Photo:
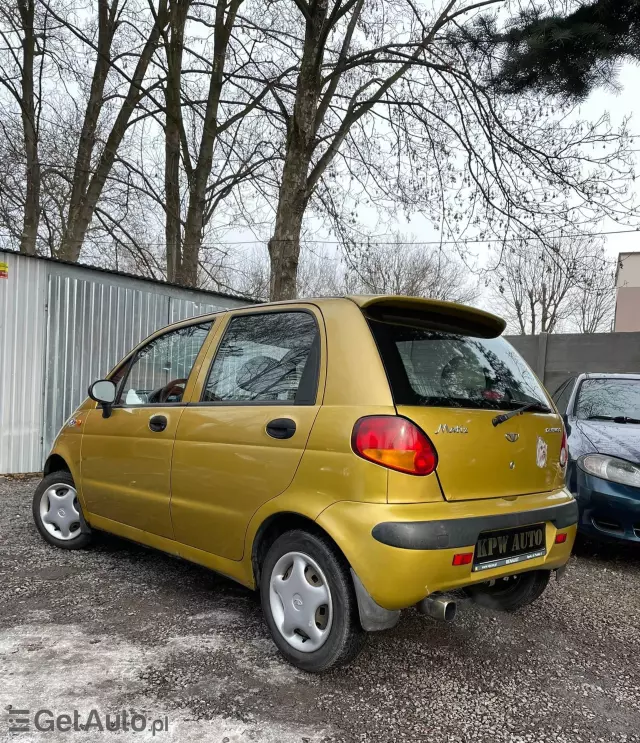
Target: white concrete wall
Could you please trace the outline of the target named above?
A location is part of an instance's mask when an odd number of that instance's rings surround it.
[[[630,253],[619,253],[616,281],[616,287],[640,287],[640,252],[632,252]]]

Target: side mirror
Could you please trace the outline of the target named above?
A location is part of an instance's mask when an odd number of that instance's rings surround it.
[[[98,380],[90,385],[88,392],[89,397],[100,404],[101,404],[104,418],[110,417],[116,396],[116,386],[111,380]]]

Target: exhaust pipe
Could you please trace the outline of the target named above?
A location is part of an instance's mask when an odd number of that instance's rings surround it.
[[[447,622],[453,622],[457,611],[457,605],[455,601],[446,597],[426,597],[416,605],[418,610],[422,613],[436,619]]]

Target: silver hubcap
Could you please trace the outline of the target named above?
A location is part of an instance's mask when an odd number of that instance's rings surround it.
[[[40,515],[42,523],[47,531],[56,538],[62,540],[69,540],[79,536],[81,529],[79,508],[77,501],[77,493],[74,487],[65,483],[59,483],[48,488],[42,495],[40,503]]]
[[[306,554],[295,552],[290,552],[281,557],[275,565],[270,578],[270,608],[276,626],[283,637],[294,648],[303,652],[312,652],[319,649],[326,641],[330,632],[332,621],[332,597],[326,577],[316,562]]]

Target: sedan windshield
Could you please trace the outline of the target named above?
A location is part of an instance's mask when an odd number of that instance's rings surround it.
[[[576,418],[610,420],[618,419],[621,423],[633,421],[627,419],[640,419],[640,379],[600,378],[584,380],[580,387],[575,409]]]
[[[517,351],[503,338],[488,339],[437,331],[419,327],[382,322],[370,319],[369,322],[380,350],[396,404],[411,405],[512,410],[526,406],[526,410],[550,412],[547,396],[532,372]]]

